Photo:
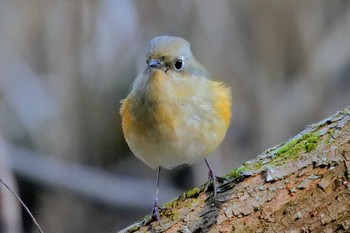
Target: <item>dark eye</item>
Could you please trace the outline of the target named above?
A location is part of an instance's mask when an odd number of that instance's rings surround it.
[[[174,69],[177,71],[181,70],[183,67],[184,62],[183,61],[182,59],[179,59],[175,61],[174,65]]]

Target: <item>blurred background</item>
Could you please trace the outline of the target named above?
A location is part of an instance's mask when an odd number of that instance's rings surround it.
[[[145,65],[146,44],[155,36],[165,34],[183,37],[191,43],[193,53],[200,62],[205,65],[215,78],[228,84],[233,90],[234,103],[232,124],[222,145],[209,159],[218,175],[223,175],[272,146],[281,143],[302,130],[306,125],[316,122],[348,106],[350,98],[350,1],[342,1],[252,1],[168,0],[158,1],[102,0],[98,1],[88,0],[0,0],[0,178],[20,194],[46,233],[116,232],[149,213],[153,204],[156,173],[134,157],[128,148],[122,135],[119,113],[120,100],[125,97],[134,78]],[[195,165],[161,173],[160,202],[164,203],[176,197],[190,187],[201,185],[207,178],[207,170],[203,161]],[[13,233],[36,232],[31,220],[10,193],[0,186],[0,232]]]

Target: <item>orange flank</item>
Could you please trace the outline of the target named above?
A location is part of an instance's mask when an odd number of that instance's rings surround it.
[[[213,89],[213,93],[214,92],[216,96],[215,100],[214,105],[218,114],[223,118],[226,124],[226,127],[230,127],[229,126],[231,119],[232,112],[231,111],[232,106],[231,97],[231,92],[229,88],[225,87],[222,83],[218,82],[214,82]]]
[[[129,99],[127,98],[122,101],[121,102],[120,114],[122,117],[122,127],[125,138],[126,137],[128,136],[130,127],[131,125],[132,117],[129,108]]]

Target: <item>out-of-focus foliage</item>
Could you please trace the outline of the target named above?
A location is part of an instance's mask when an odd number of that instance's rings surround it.
[[[0,1],[0,133],[6,141],[70,162],[87,164],[105,169],[118,175],[140,177],[152,181],[155,177],[152,171],[131,155],[121,133],[118,111],[120,99],[126,96],[130,84],[145,63],[145,54],[148,41],[159,34],[178,35],[188,40],[197,59],[204,64],[216,79],[226,82],[233,89],[234,105],[232,124],[224,142],[218,151],[211,158],[219,176],[227,173],[230,169],[267,148],[284,141],[310,123],[315,122],[350,104],[350,3],[346,1],[251,1],[169,0],[155,1],[103,0],[99,1],[85,0],[38,0]],[[31,182],[32,188],[37,191],[32,207],[46,232],[113,232],[142,216],[145,211],[105,206],[50,186],[34,186],[35,181],[20,177],[21,182]],[[184,177],[172,172],[167,173],[162,182],[174,185],[178,183],[187,186],[197,185],[206,180],[205,164],[195,165],[192,172]],[[24,190],[21,195],[29,195]],[[172,184],[171,177],[176,180]]]

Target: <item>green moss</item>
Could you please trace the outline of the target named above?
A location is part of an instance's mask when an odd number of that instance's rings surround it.
[[[129,232],[134,232],[140,229],[140,226],[134,226],[127,231]]]
[[[292,157],[292,158],[296,157],[301,149],[301,147],[296,145],[305,138],[301,137],[300,139],[294,139],[289,142],[288,142],[279,148],[275,153],[276,156],[281,158]]]
[[[241,177],[242,173],[243,172],[249,170],[247,165],[245,164],[241,166],[230,171],[226,176],[228,178],[236,179],[237,178]]]
[[[319,141],[320,136],[316,133],[309,133],[301,136],[297,138],[291,140],[279,148],[275,153],[276,157],[275,162],[278,160],[279,161],[282,159],[291,158],[295,159],[299,157],[301,151],[303,150],[307,152],[309,152],[315,149],[316,148]]]
[[[315,134],[312,134],[309,138],[308,137],[304,143],[304,150],[307,152],[313,151],[317,146],[317,145],[319,142],[319,136]]]
[[[249,170],[257,170],[261,168],[264,164],[264,161],[262,160],[260,160],[255,163],[249,165],[251,166],[248,166]],[[266,161],[265,162],[266,164]]]
[[[309,152],[315,149],[319,143],[320,137],[318,133],[314,132],[315,133],[308,133],[298,137],[292,139],[286,143],[275,150],[269,150],[265,153],[269,154],[273,153],[270,159],[263,159],[253,160],[253,162],[248,162],[244,163],[241,167],[234,169],[225,177],[228,178],[236,179],[242,176],[242,173],[246,171],[255,171],[261,169],[265,164],[271,167],[280,165],[284,163],[289,159],[297,159],[299,156],[301,151]]]
[[[185,193],[184,193],[177,199],[180,201],[182,201],[188,198],[194,198],[198,196],[201,191],[201,189],[197,187],[194,188],[190,190]]]
[[[186,208],[192,209],[193,205],[193,203],[192,202],[188,202],[188,204],[187,202],[185,206],[188,207]]]
[[[197,187],[196,187],[192,189],[187,192],[185,196],[187,197],[185,198],[190,198],[197,197],[199,195],[200,191],[201,190]]]
[[[180,197],[173,200],[169,202],[164,204],[163,206],[166,214],[169,214],[169,211],[167,210],[170,210],[176,207],[179,203],[179,202],[183,201],[188,198],[194,198],[198,196],[201,191],[201,189],[197,187],[196,187],[183,194]]]
[[[169,202],[164,204],[163,207],[166,209],[170,209],[176,207],[178,204],[179,198],[175,199]]]
[[[174,221],[178,219],[179,219],[179,215],[178,212],[173,209],[168,208],[166,209],[161,211],[160,214],[161,217],[165,217],[171,219],[169,220]]]
[[[264,161],[262,160],[257,160],[253,162],[249,161],[245,163],[241,166],[230,171],[225,177],[225,178],[232,179],[239,179],[241,176],[242,178],[243,173],[247,171],[252,171],[260,169],[264,164]]]

